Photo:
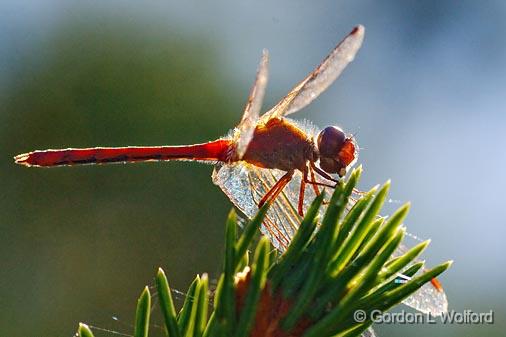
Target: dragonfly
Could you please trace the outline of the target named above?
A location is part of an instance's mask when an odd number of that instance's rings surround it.
[[[264,50],[240,123],[225,136],[216,140],[199,144],[176,146],[140,146],[77,148],[38,150],[15,156],[15,163],[30,167],[44,167],[179,160],[197,161],[216,165],[211,178],[218,185],[231,201],[246,217],[252,218],[263,204],[269,203],[270,206],[260,230],[269,237],[274,247],[283,252],[288,246],[298,228],[301,218],[313,199],[324,190],[335,188],[357,160],[359,148],[354,136],[345,132],[339,126],[329,126],[321,130],[307,121],[300,122],[286,117],[307,106],[330,86],[353,60],[363,42],[365,30],[361,24],[352,30],[311,73],[300,82],[270,110],[260,115],[268,79],[269,53]],[[427,284],[404,302],[423,312],[439,315],[447,311],[447,298],[442,288],[435,279],[432,284]]]

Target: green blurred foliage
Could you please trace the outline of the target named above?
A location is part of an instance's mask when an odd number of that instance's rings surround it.
[[[219,268],[223,225],[230,203],[211,180],[212,167],[196,163],[159,163],[44,169],[29,169],[14,165],[12,155],[36,149],[71,147],[179,144],[207,141],[221,136],[239,120],[247,89],[235,88],[226,77],[226,69],[219,69],[217,47],[202,36],[180,36],[164,27],[157,27],[147,22],[133,23],[127,20],[86,18],[87,24],[67,22],[42,44],[19,56],[19,68],[11,70],[8,89],[1,98],[0,133],[2,190],[0,204],[0,252],[3,260],[0,275],[0,336],[70,336],[79,321],[126,332],[135,310],[135,296],[159,265],[163,267],[175,288],[183,290],[197,272],[210,272],[212,277]],[[112,321],[112,315],[118,316],[124,324]]]

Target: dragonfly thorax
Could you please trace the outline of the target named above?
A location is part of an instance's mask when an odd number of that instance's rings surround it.
[[[317,150],[311,138],[306,135],[302,130],[289,120],[282,118],[272,118],[264,124],[257,125],[252,138],[242,159],[247,162],[263,168],[279,169],[285,171],[299,170],[304,171],[308,161],[315,161]]]

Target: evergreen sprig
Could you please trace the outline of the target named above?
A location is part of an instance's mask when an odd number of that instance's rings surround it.
[[[417,276],[413,276],[424,264],[415,260],[428,245],[428,241],[419,244],[400,256],[393,258],[392,254],[403,240],[405,229],[402,224],[409,210],[409,204],[403,205],[388,219],[379,216],[390,186],[389,182],[366,193],[348,210],[350,199],[361,173],[360,168],[353,171],[348,181],[336,187],[322,219],[317,218],[324,199],[323,193],[314,200],[286,252],[274,261],[270,255],[271,247],[266,237],[262,238],[256,246],[253,260],[249,262],[248,251],[268,209],[268,205],[261,208],[256,216],[247,224],[239,238],[236,233],[238,224],[235,212],[231,211],[227,221],[223,272],[219,279],[212,312],[208,314],[209,300],[207,275],[197,276],[188,289],[185,301],[180,311],[176,312],[167,278],[163,270],[159,268],[156,278],[156,286],[167,335],[171,337],[219,337],[226,336],[249,337],[268,336],[272,337],[291,336],[317,337],[330,336],[352,337],[361,335],[372,323],[370,319],[358,323],[352,318],[355,310],[363,310],[368,318],[374,310],[385,311],[396,305],[451,266],[451,260]],[[134,329],[134,337],[147,337],[149,328],[151,294],[146,286],[138,300]],[[84,324],[79,324],[78,335],[82,337],[93,337],[92,331]],[[404,283],[396,282],[395,275],[400,272],[412,278]]]

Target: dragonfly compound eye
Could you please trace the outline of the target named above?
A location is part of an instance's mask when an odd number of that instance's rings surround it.
[[[317,139],[318,147],[321,156],[324,157],[335,158],[340,151],[346,139],[346,136],[342,129],[335,126],[329,126],[322,130],[319,134]]]

